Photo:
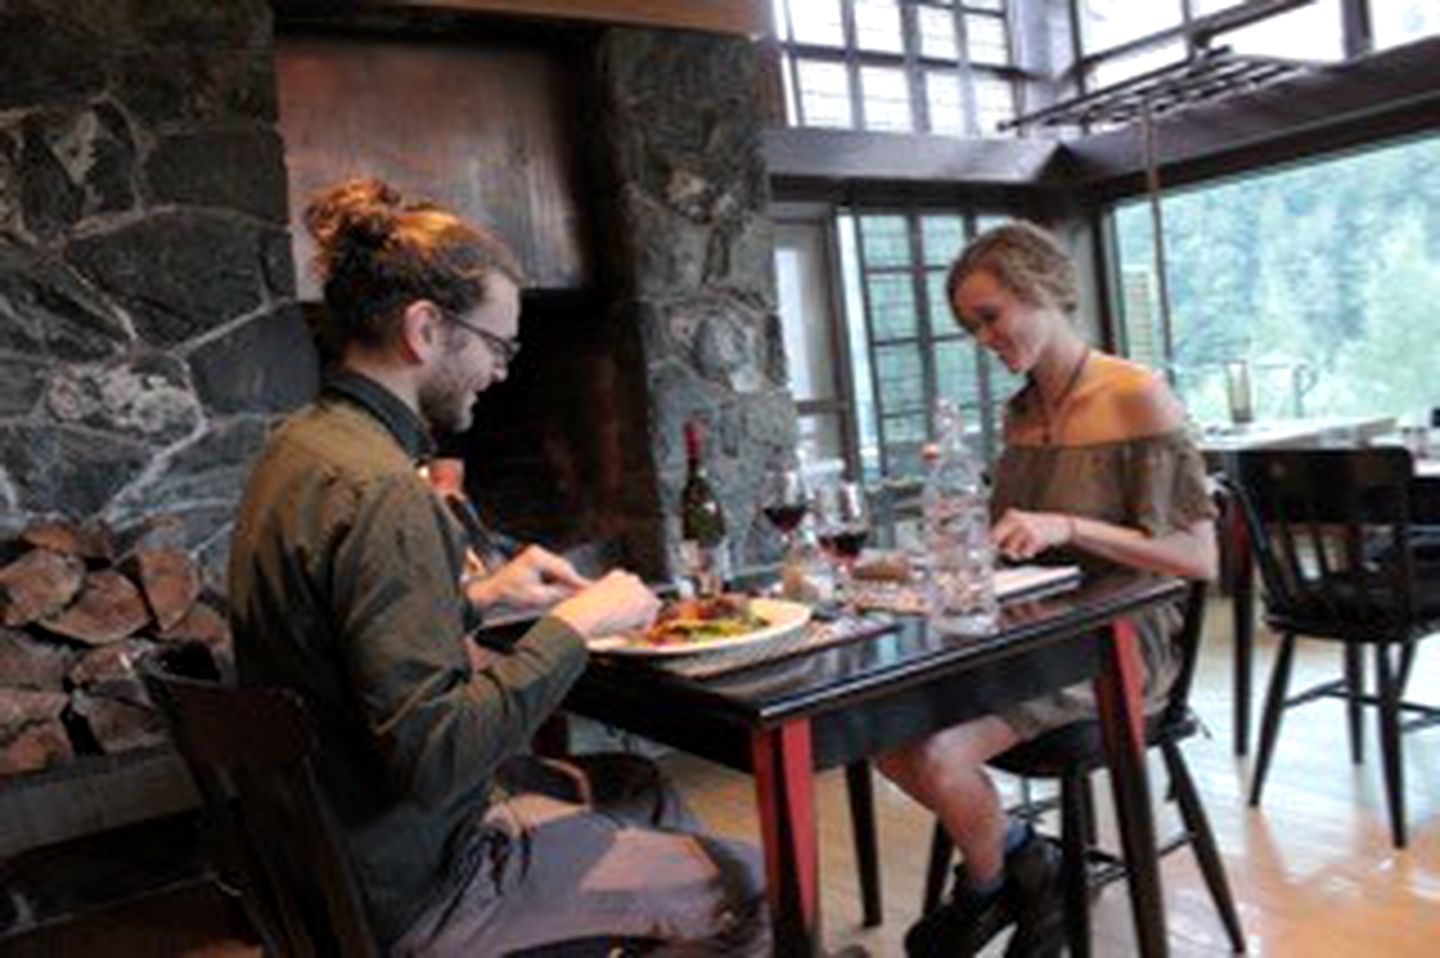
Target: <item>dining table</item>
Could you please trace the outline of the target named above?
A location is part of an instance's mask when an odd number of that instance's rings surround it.
[[[961,634],[921,615],[888,615],[855,624],[814,624],[815,640],[791,638],[727,655],[649,656],[595,654],[565,702],[565,709],[753,776],[777,956],[807,956],[821,953],[822,921],[814,790],[816,772],[864,761],[945,728],[1076,682],[1094,683],[1130,892],[1138,954],[1164,956],[1168,948],[1145,759],[1141,660],[1130,616],[1182,598],[1182,581],[1120,570],[1087,578],[1069,592],[1002,605],[996,628],[981,634]]]

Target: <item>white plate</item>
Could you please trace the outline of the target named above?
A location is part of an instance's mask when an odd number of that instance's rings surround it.
[[[642,640],[626,636],[608,636],[590,640],[587,645],[591,651],[617,655],[649,657],[687,655],[726,650],[775,639],[790,635],[805,625],[811,617],[811,609],[804,604],[782,600],[758,598],[750,600],[750,611],[765,622],[765,626],[748,633],[698,642],[652,645]]]

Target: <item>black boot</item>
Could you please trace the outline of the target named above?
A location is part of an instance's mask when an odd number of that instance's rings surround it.
[[[979,896],[969,889],[962,871],[957,867],[955,890],[951,897],[919,920],[906,934],[905,947],[908,958],[970,958],[1015,920],[1006,887],[986,896]]]
[[[1053,842],[1032,833],[1019,847],[1006,856],[1004,884],[999,891],[987,896],[976,896],[968,887],[962,865],[955,868],[955,889],[950,899],[922,918],[906,934],[905,945],[908,958],[970,958],[1012,923],[1017,928],[1005,951],[1006,958],[1047,958],[1060,955],[1064,944],[1063,900],[1060,873],[1060,853]]]
[[[1006,859],[1006,888],[1016,920],[1016,930],[1007,946],[1005,958],[1049,958],[1060,955],[1065,945],[1063,898],[1060,851],[1052,840],[1033,834]]]

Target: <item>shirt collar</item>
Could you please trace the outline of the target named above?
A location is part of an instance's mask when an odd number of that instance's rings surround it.
[[[436,451],[435,441],[420,416],[391,391],[373,379],[352,371],[338,371],[327,376],[324,388],[325,393],[343,398],[358,406],[382,424],[411,458],[417,461],[424,461],[433,457]]]

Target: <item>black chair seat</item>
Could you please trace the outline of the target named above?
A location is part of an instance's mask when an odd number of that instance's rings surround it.
[[[1418,560],[1413,564],[1413,587],[1408,614],[1397,591],[1374,589],[1372,576],[1362,580],[1355,576],[1337,573],[1328,577],[1323,586],[1315,579],[1313,587],[1297,593],[1283,609],[1267,610],[1266,620],[1272,629],[1281,632],[1298,632],[1310,637],[1360,641],[1393,641],[1397,632],[1420,635],[1440,629],[1440,561]]]
[[[1072,770],[1093,771],[1106,765],[1100,723],[1094,719],[1071,723],[1012,748],[990,762],[992,766],[1012,774],[1030,778],[1058,778]],[[1178,721],[1168,720],[1164,713],[1149,715],[1146,722],[1147,746],[1154,747],[1165,741],[1175,742],[1188,738],[1199,726],[1193,716],[1188,713]]]

